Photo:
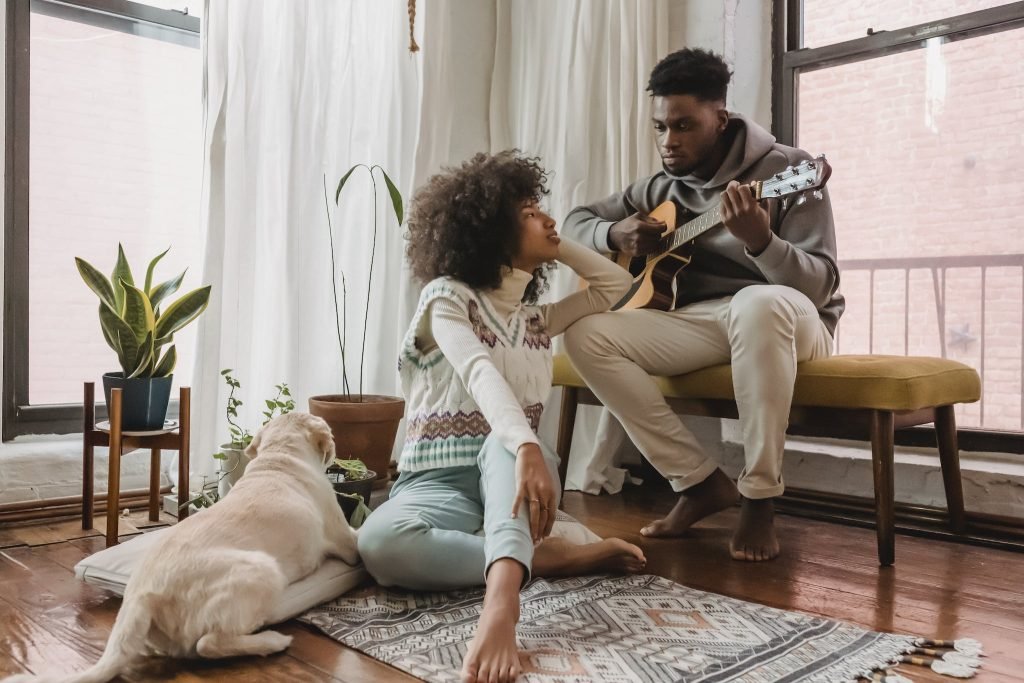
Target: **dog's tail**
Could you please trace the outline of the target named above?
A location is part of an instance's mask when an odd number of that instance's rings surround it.
[[[156,596],[139,596],[134,599],[125,601],[117,616],[105,649],[97,663],[85,671],[76,674],[44,675],[21,674],[3,679],[0,683],[105,683],[126,671],[146,656],[146,644],[151,621],[152,603]]]

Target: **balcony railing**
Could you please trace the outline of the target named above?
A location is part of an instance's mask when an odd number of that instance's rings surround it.
[[[868,320],[867,341],[868,351],[874,354],[876,347],[876,315],[876,301],[883,295],[876,291],[876,275],[881,272],[903,271],[903,353],[908,356],[911,352],[911,312],[925,303],[911,298],[911,272],[928,271],[933,292],[927,305],[934,305],[936,326],[934,332],[942,358],[946,358],[950,349],[948,314],[948,271],[976,270],[979,281],[977,304],[980,316],[980,332],[976,335],[979,344],[976,367],[982,380],[982,398],[978,407],[978,418],[965,420],[962,425],[1013,431],[1024,431],[1024,323],[1024,254],[955,256],[841,260],[840,265],[844,292],[856,289],[856,284],[849,281],[853,273],[868,272]],[[991,346],[985,322],[990,304],[990,270],[997,269],[1018,269],[1020,276],[1020,285],[1007,292],[1005,287],[994,293],[1000,302],[1012,301],[1020,312],[1020,327],[1010,336],[1003,335],[998,360],[1003,361],[999,373],[1006,377],[1007,354],[1015,352],[1020,394],[1020,409],[1016,425],[1008,424],[1005,413],[1001,415],[1000,424],[986,425],[986,363],[993,361],[986,352],[987,343]],[[844,337],[854,336],[849,326],[845,332],[841,321],[835,340],[836,353],[854,353],[849,339],[844,349]],[[883,342],[891,350],[894,341],[888,334]],[[960,343],[964,343],[965,331],[953,331],[961,336]],[[863,330],[857,338],[862,349]],[[849,315],[843,319],[849,325]]]

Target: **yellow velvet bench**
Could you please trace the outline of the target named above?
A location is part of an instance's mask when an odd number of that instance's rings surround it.
[[[954,410],[954,404],[974,402],[980,399],[981,381],[975,370],[961,363],[938,358],[870,355],[843,355],[799,364],[788,433],[797,435],[871,440],[872,449],[878,554],[881,566],[893,564],[895,551],[894,498],[894,430],[934,422],[951,529],[958,533],[964,530],[965,518]],[[678,414],[736,419],[737,413],[733,391],[731,365],[718,365],[684,375],[655,378],[662,392]],[[556,450],[561,460],[560,472],[564,483],[578,404],[601,405],[564,354],[554,359],[554,385],[564,387]]]

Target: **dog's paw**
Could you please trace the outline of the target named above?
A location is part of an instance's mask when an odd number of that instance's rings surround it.
[[[288,648],[293,640],[293,636],[286,635],[275,631],[266,631],[259,634],[261,638],[264,651],[260,653],[264,656],[280,652]]]

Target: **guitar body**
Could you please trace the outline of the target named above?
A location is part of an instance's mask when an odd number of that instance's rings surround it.
[[[632,257],[621,253],[616,256],[616,260],[619,265],[636,275],[632,286],[623,299],[611,308],[613,310],[625,310],[646,308],[667,311],[672,310],[675,301],[674,284],[677,273],[691,261],[692,243],[687,243],[673,251],[641,257]],[[649,217],[664,222],[668,227],[662,237],[667,237],[674,232],[676,225],[676,205],[671,201],[666,201],[650,212]]]
[[[688,265],[691,259],[692,243],[687,243],[674,251],[650,257],[646,262],[640,274],[635,277],[633,284],[622,300],[612,307],[613,310],[650,309],[668,311],[674,308],[675,298],[674,283],[679,272]]]

